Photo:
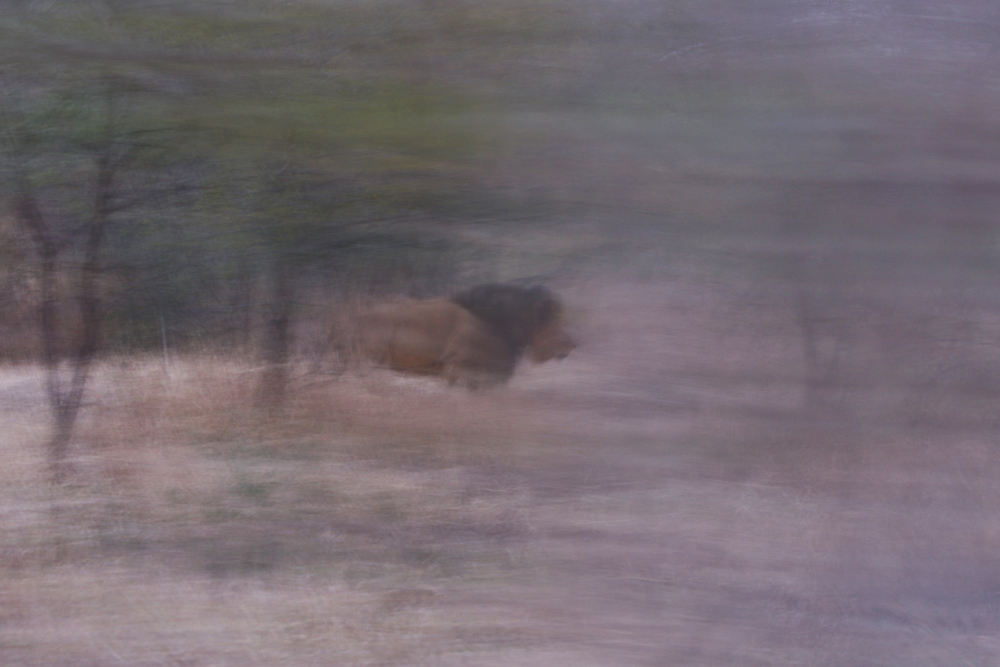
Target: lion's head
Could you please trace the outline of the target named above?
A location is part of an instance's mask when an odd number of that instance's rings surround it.
[[[461,306],[486,323],[500,336],[511,343],[519,353],[527,349],[531,359],[537,363],[566,357],[578,344],[563,328],[563,307],[558,298],[543,286],[527,288],[506,284],[483,284],[453,295],[450,301]]]

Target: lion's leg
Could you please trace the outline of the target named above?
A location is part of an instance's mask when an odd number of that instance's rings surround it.
[[[507,344],[478,328],[469,327],[456,332],[449,340],[442,355],[446,376],[451,386],[459,382],[471,390],[476,390],[483,386],[503,381],[509,378],[512,367],[512,355]]]

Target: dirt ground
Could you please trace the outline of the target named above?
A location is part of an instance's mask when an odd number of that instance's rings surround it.
[[[918,313],[895,313],[823,344],[843,357],[835,390],[818,406],[810,402],[800,331],[788,301],[754,298],[731,285],[680,280],[583,283],[562,287],[581,346],[564,362],[521,368],[508,387],[472,393],[379,372],[336,379],[302,373],[285,414],[262,416],[251,408],[255,370],[248,362],[214,357],[107,360],[95,375],[75,446],[73,482],[58,489],[45,483],[43,452],[47,416],[38,368],[10,367],[0,371],[0,526],[0,663],[7,665],[712,665],[920,666],[995,665],[1000,659],[1000,524],[993,388],[969,380],[944,343],[917,327]],[[990,327],[987,312],[963,321],[968,342]],[[993,362],[990,348],[976,358],[980,368]]]

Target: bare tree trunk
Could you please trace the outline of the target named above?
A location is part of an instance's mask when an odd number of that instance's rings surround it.
[[[273,264],[270,288],[271,292],[264,324],[263,351],[264,370],[261,375],[258,391],[259,403],[266,408],[280,408],[284,403],[287,394],[288,378],[288,365],[292,343],[291,336],[291,327],[294,311],[294,282],[290,269],[283,260],[277,259]]]
[[[61,334],[56,312],[58,257],[61,248],[58,236],[42,213],[27,174],[19,164],[16,168],[17,191],[16,212],[18,220],[33,242],[39,262],[40,299],[38,308],[43,364],[46,370],[46,391],[53,416],[53,431],[47,446],[48,465],[54,482],[63,483],[70,471],[66,461],[72,432],[81,407],[91,364],[99,346],[102,314],[98,292],[98,277],[101,270],[100,256],[113,197],[114,166],[111,156],[111,136],[114,120],[109,100],[108,141],[97,161],[97,177],[93,215],[85,228],[84,254],[78,277],[76,301],[80,317],[80,329],[76,341]],[[69,356],[69,381],[63,378],[62,360]]]
[[[64,481],[69,471],[66,460],[70,439],[82,401],[91,364],[99,346],[102,315],[98,293],[97,277],[100,271],[100,249],[103,241],[106,216],[106,209],[101,209],[89,225],[84,260],[81,266],[76,300],[80,315],[80,328],[78,341],[68,341],[60,333],[56,314],[57,270],[58,247],[53,233],[46,223],[26,183],[20,193],[17,209],[20,222],[31,234],[39,259],[40,300],[38,309],[42,348],[42,358],[46,371],[46,392],[53,414],[53,432],[47,447],[49,465],[53,480],[58,483]],[[65,353],[71,355],[68,382],[64,382],[61,365]]]
[[[808,234],[808,226],[801,221],[808,219],[808,202],[801,199],[805,194],[790,191],[784,198],[785,217],[781,225],[782,235],[789,246],[779,265],[779,273],[792,291],[792,312],[802,343],[804,411],[811,414],[835,413],[843,409],[842,367],[847,353],[848,332],[836,313],[837,289],[835,267],[824,255],[810,248],[818,242]]]
[[[16,208],[18,221],[31,237],[39,262],[39,288],[38,320],[42,343],[42,360],[46,370],[46,392],[53,415],[53,434],[46,448],[48,461],[54,481],[62,482],[66,473],[64,462],[75,412],[68,409],[62,389],[59,369],[61,353],[61,344],[56,316],[56,263],[59,249],[54,236],[38,207],[25,174],[19,173],[18,178],[18,198]]]
[[[833,331],[824,331],[823,325],[830,325],[829,318],[822,319],[805,286],[799,285],[795,297],[795,315],[802,339],[804,368],[805,404],[806,409],[813,412],[829,409],[833,406],[841,352],[843,332],[836,326]],[[825,355],[820,347],[825,334],[826,340],[832,341],[832,347]]]

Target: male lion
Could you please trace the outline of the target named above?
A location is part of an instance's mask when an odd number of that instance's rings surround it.
[[[503,383],[512,376],[518,360],[527,349],[531,359],[537,363],[567,356],[577,344],[561,327],[561,304],[544,288],[527,289],[503,285],[483,285],[455,295],[450,299],[407,300],[375,306],[361,313],[333,341],[342,359],[365,358],[377,364],[400,372],[444,377],[451,386],[459,382],[471,388],[482,385]]]

